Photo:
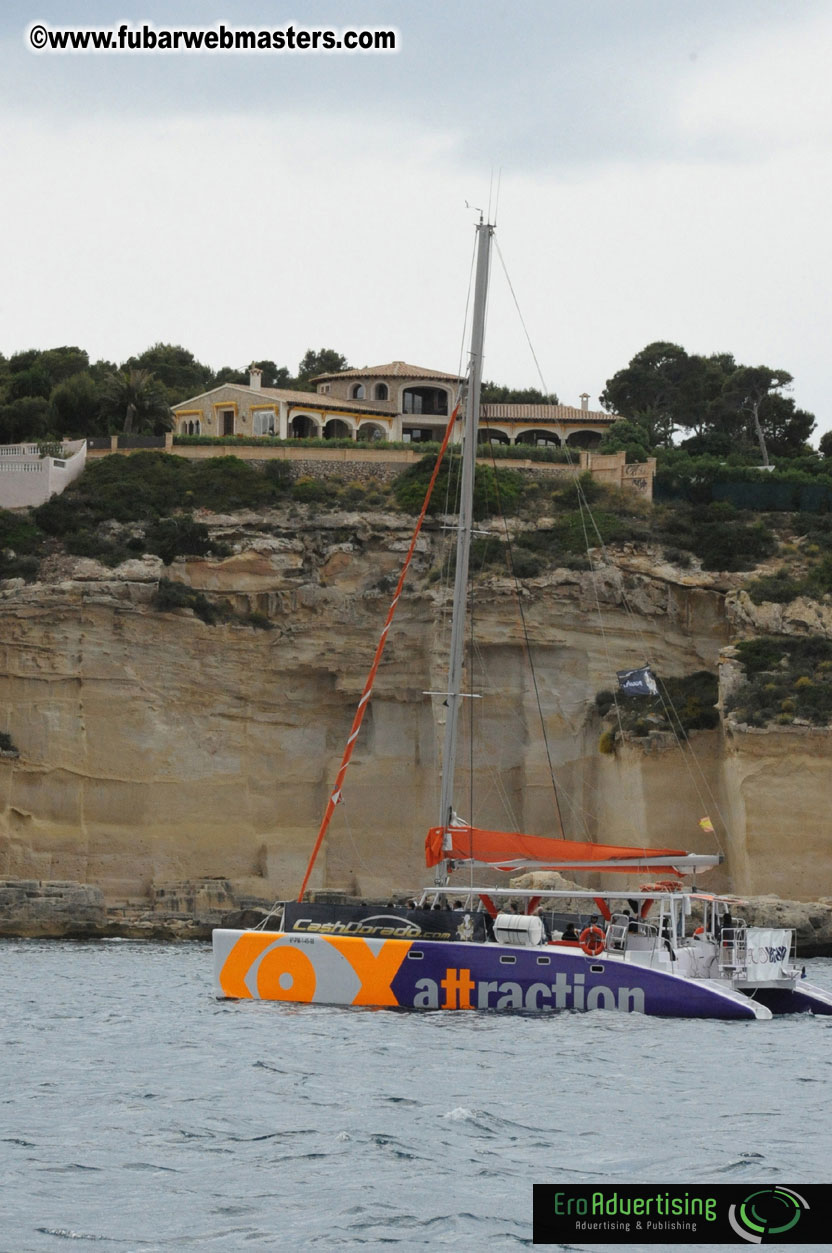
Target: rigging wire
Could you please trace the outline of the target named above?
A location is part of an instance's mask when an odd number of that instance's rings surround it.
[[[531,646],[525,613],[520,592],[520,584],[515,572],[512,546],[508,526],[503,512],[499,484],[499,476],[494,455],[493,446],[489,444],[494,475],[497,508],[499,516],[504,528],[509,571],[515,583],[516,599],[538,712],[553,792],[555,813],[561,839],[565,837],[562,816],[551,753]]]
[[[468,822],[472,830],[475,824],[474,817],[474,772],[475,702],[474,697],[475,681],[475,658],[473,646],[475,635],[474,608],[475,608],[474,583],[469,564],[469,636],[470,644],[468,672],[469,672],[469,810]],[[469,886],[473,889],[473,858],[469,858]]]
[[[517,712],[506,700],[505,693],[490,684],[488,677],[488,665],[480,647],[475,640],[474,647],[480,668],[480,674],[486,677],[479,684],[484,700],[488,694],[492,699],[491,707],[494,711],[494,719],[499,721],[502,734],[499,743],[491,737],[485,740],[481,731],[480,738],[484,757],[496,763],[488,773],[489,788],[480,793],[480,808],[484,809],[492,791],[496,793],[505,815],[509,830],[519,830],[520,826],[508,792],[503,782],[502,773],[500,766],[501,750],[506,740],[504,729],[508,722],[515,724],[520,733],[525,733],[526,727],[524,722]],[[507,706],[503,712],[500,702],[505,702]],[[496,696],[496,703],[492,700]]]
[[[685,732],[681,718],[663,682],[659,680],[657,684],[659,699],[666,718],[670,725],[674,739],[688,770],[700,804],[706,809],[711,808],[716,814],[727,833],[728,826],[718,801],[705,775]],[[621,592],[622,602],[639,641],[647,665],[652,666],[648,642],[630,602],[622,580]],[[609,564],[613,564],[606,546],[580,482],[577,490],[589,517],[604,559]],[[725,851],[718,832],[715,828],[714,837],[721,853]],[[613,693],[620,726],[621,722],[617,693]]]
[[[500,261],[506,281],[508,285],[527,343],[543,387],[544,396],[550,394],[544,378],[542,370],[521,310],[516,294],[497,240],[495,235],[494,246]]]
[[[685,734],[681,719],[665,687],[662,682],[659,693],[661,703],[701,805],[714,811],[727,832],[728,826],[716,797]],[[584,531],[591,577],[602,634],[608,656],[608,646],[604,631],[597,586],[597,570],[589,554],[590,547],[584,516],[584,509],[589,518],[605,561],[612,564],[594,515],[579,478],[577,475],[575,481]],[[495,236],[494,245],[544,393],[549,396],[549,389],[537,356],[498,242]],[[646,638],[639,625],[622,580],[621,595],[624,609],[635,628],[635,633],[643,647],[647,664],[651,664],[646,646]],[[615,690],[613,695],[619,729],[623,735],[620,705]],[[569,465],[575,467],[575,460],[569,445],[563,444]],[[720,851],[724,851],[719,835],[715,830],[714,835]]]

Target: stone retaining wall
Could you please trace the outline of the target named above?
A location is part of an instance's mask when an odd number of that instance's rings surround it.
[[[261,467],[278,459],[292,464],[295,477],[333,478],[342,481],[366,484],[373,480],[389,483],[409,465],[415,464],[425,454],[416,447],[412,449],[369,449],[358,444],[354,447],[342,448],[275,446],[264,448],[249,444],[169,445],[164,450],[191,460],[203,460],[219,457],[233,456]],[[575,449],[576,459],[572,464],[521,459],[495,458],[497,465],[539,477],[568,478],[588,471],[596,481],[619,487],[627,487],[651,501],[656,462],[654,458],[643,464],[626,464],[626,453],[604,454]],[[95,457],[117,453],[128,455],[133,450],[117,447],[113,436],[113,447],[88,449],[88,456]],[[492,462],[485,447],[478,459],[482,463]]]

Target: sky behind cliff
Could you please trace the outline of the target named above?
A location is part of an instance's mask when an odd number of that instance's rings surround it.
[[[93,356],[119,360],[159,339],[182,343],[215,368],[267,357],[293,368],[308,346],[338,348],[357,366],[400,358],[444,370],[458,366],[474,219],[464,202],[485,206],[501,169],[498,238],[548,387],[570,404],[586,389],[594,405],[605,380],[651,339],[671,339],[696,352],[731,351],[742,362],[784,367],[794,374],[796,403],[816,413],[819,432],[832,427],[827,381],[832,163],[832,4],[821,0],[529,0],[525,3],[375,0],[329,3],[144,3],[7,3],[0,19],[0,148],[4,178],[0,352],[77,342]],[[57,27],[111,25],[117,20],[173,28],[225,21],[234,27],[395,26],[401,47],[395,54],[33,54],[25,44],[33,20]],[[485,375],[517,385],[541,385],[498,264],[495,269]]]

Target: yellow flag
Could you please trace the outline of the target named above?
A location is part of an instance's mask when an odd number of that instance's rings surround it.
[[[705,831],[712,833],[715,831],[714,827],[709,817],[705,816],[699,822],[699,826]]]

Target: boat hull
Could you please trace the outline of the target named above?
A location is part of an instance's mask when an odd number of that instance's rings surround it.
[[[767,1007],[775,1016],[798,1013],[810,1013],[818,1015],[832,1015],[832,994],[810,983],[801,980],[792,988],[783,988],[769,987],[749,990],[755,1000]]]
[[[453,943],[313,935],[277,932],[218,930],[213,935],[215,989],[218,997],[309,1003],[433,1010],[482,1010],[543,1013],[567,1009],[582,1011],[602,1009],[662,1016],[727,1019],[771,1018],[771,1010],[729,987],[710,980],[691,979],[610,957],[591,958],[578,951],[550,945],[536,948],[488,943]]]

